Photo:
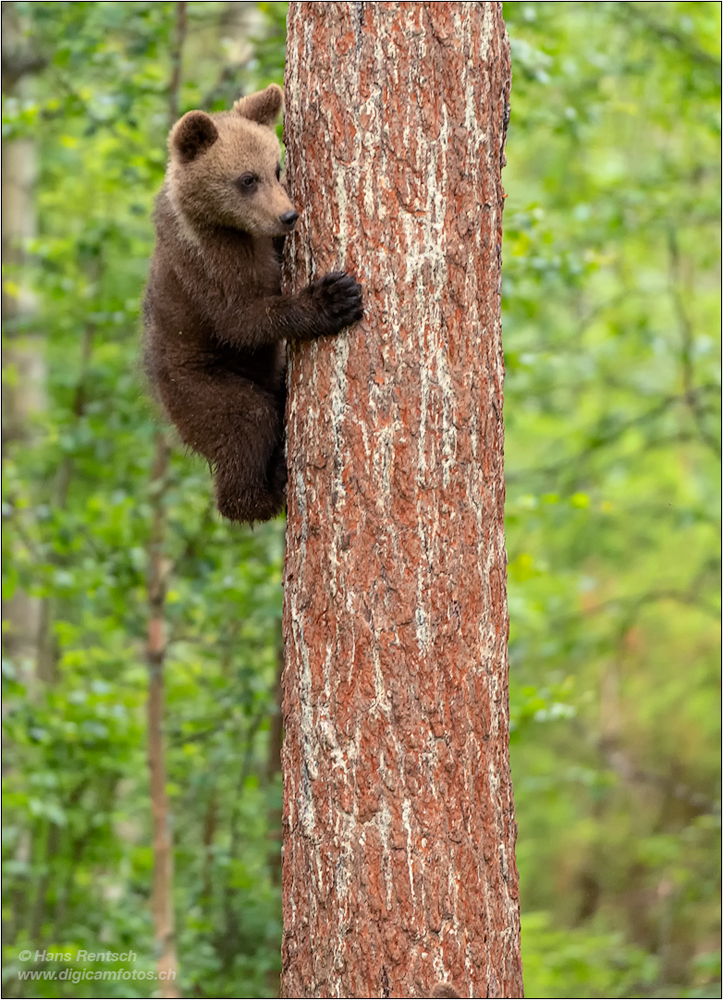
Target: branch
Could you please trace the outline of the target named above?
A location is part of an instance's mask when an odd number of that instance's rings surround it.
[[[641,9],[640,5],[632,3],[620,3],[616,5],[620,13],[625,17],[637,21],[653,34],[663,41],[670,43],[686,55],[694,62],[715,70],[720,74],[722,62],[693,43],[686,37],[672,28],[656,21]]]
[[[23,76],[39,72],[47,65],[47,58],[28,54],[19,54],[14,57],[3,57],[2,66],[2,88],[5,93],[10,92]]]
[[[672,227],[669,231],[670,277],[670,288],[676,314],[679,322],[681,337],[681,348],[680,353],[684,391],[684,400],[690,410],[701,440],[710,448],[719,461],[721,457],[720,444],[705,426],[705,410],[700,406],[699,388],[694,385],[693,344],[693,326],[686,309],[681,289],[681,260],[676,231]]]
[[[582,462],[600,449],[616,441],[629,430],[651,422],[663,414],[677,402],[687,402],[686,394],[666,397],[660,402],[646,412],[620,424],[614,430],[598,436],[589,435],[592,439],[589,445],[575,455],[554,465],[535,469],[528,469],[506,473],[506,481],[510,483],[526,478],[532,475],[551,476],[558,475],[567,468],[579,468]]]
[[[713,800],[683,783],[661,774],[637,767],[626,753],[618,747],[616,742],[604,738],[600,740],[599,747],[610,769],[620,777],[625,784],[647,784],[661,789],[663,793],[675,799],[685,802],[698,813],[716,813],[719,807]]]
[[[719,616],[719,609],[700,601],[700,595],[706,580],[720,574],[720,563],[716,560],[712,560],[704,565],[687,589],[661,588],[627,598],[615,597],[583,610],[578,610],[551,617],[551,624],[554,629],[568,624],[577,619],[586,619],[613,609],[623,606],[625,614],[617,628],[617,638],[625,634],[634,623],[640,612],[646,605],[660,601],[668,600],[691,606],[696,606],[715,617]]]
[[[187,2],[177,2],[176,7],[176,13],[175,36],[171,50],[171,76],[169,85],[168,106],[168,117],[169,131],[179,116],[179,97],[181,78],[182,54],[187,28]]]

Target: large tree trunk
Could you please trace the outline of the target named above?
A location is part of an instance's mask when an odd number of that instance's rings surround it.
[[[507,40],[499,3],[290,3],[286,90],[287,169],[293,198],[302,215],[288,261],[290,286],[297,288],[330,269],[348,268],[365,287],[365,321],[337,337],[290,349],[288,424],[289,493],[285,585],[283,957],[283,997],[428,996],[434,983],[447,980],[464,996],[522,997],[514,812],[508,758],[507,631],[500,314],[501,180],[510,74]]]

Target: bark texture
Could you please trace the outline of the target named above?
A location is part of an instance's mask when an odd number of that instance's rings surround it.
[[[289,7],[286,91],[287,174],[301,220],[287,257],[288,281],[295,290],[329,270],[347,269],[362,282],[366,320],[335,338],[290,348],[288,423],[289,492],[285,583],[283,957],[283,997],[429,997],[435,983],[448,982],[464,996],[522,997],[514,814],[508,759],[507,632],[500,315],[501,178],[510,78],[508,44],[499,3],[291,3]]]

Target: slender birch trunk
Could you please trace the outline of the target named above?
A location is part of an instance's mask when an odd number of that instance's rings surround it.
[[[289,287],[298,288],[329,270],[347,268],[365,287],[365,321],[337,337],[290,348],[288,427],[289,482],[285,589],[283,946],[283,997],[428,997],[436,984],[448,983],[463,996],[522,997],[514,812],[508,757],[507,617],[502,414],[503,366],[500,327],[501,180],[510,78],[508,44],[499,3],[291,3],[289,7],[286,88],[287,171],[294,203],[303,214],[287,260]]]

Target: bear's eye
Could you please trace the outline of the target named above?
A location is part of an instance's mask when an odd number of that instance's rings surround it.
[[[258,181],[257,177],[251,173],[245,173],[237,179],[236,184],[243,193],[250,193],[254,191],[257,185]]]
[[[277,164],[275,173],[277,181],[281,180],[280,179],[281,173],[281,169],[280,164]]]

